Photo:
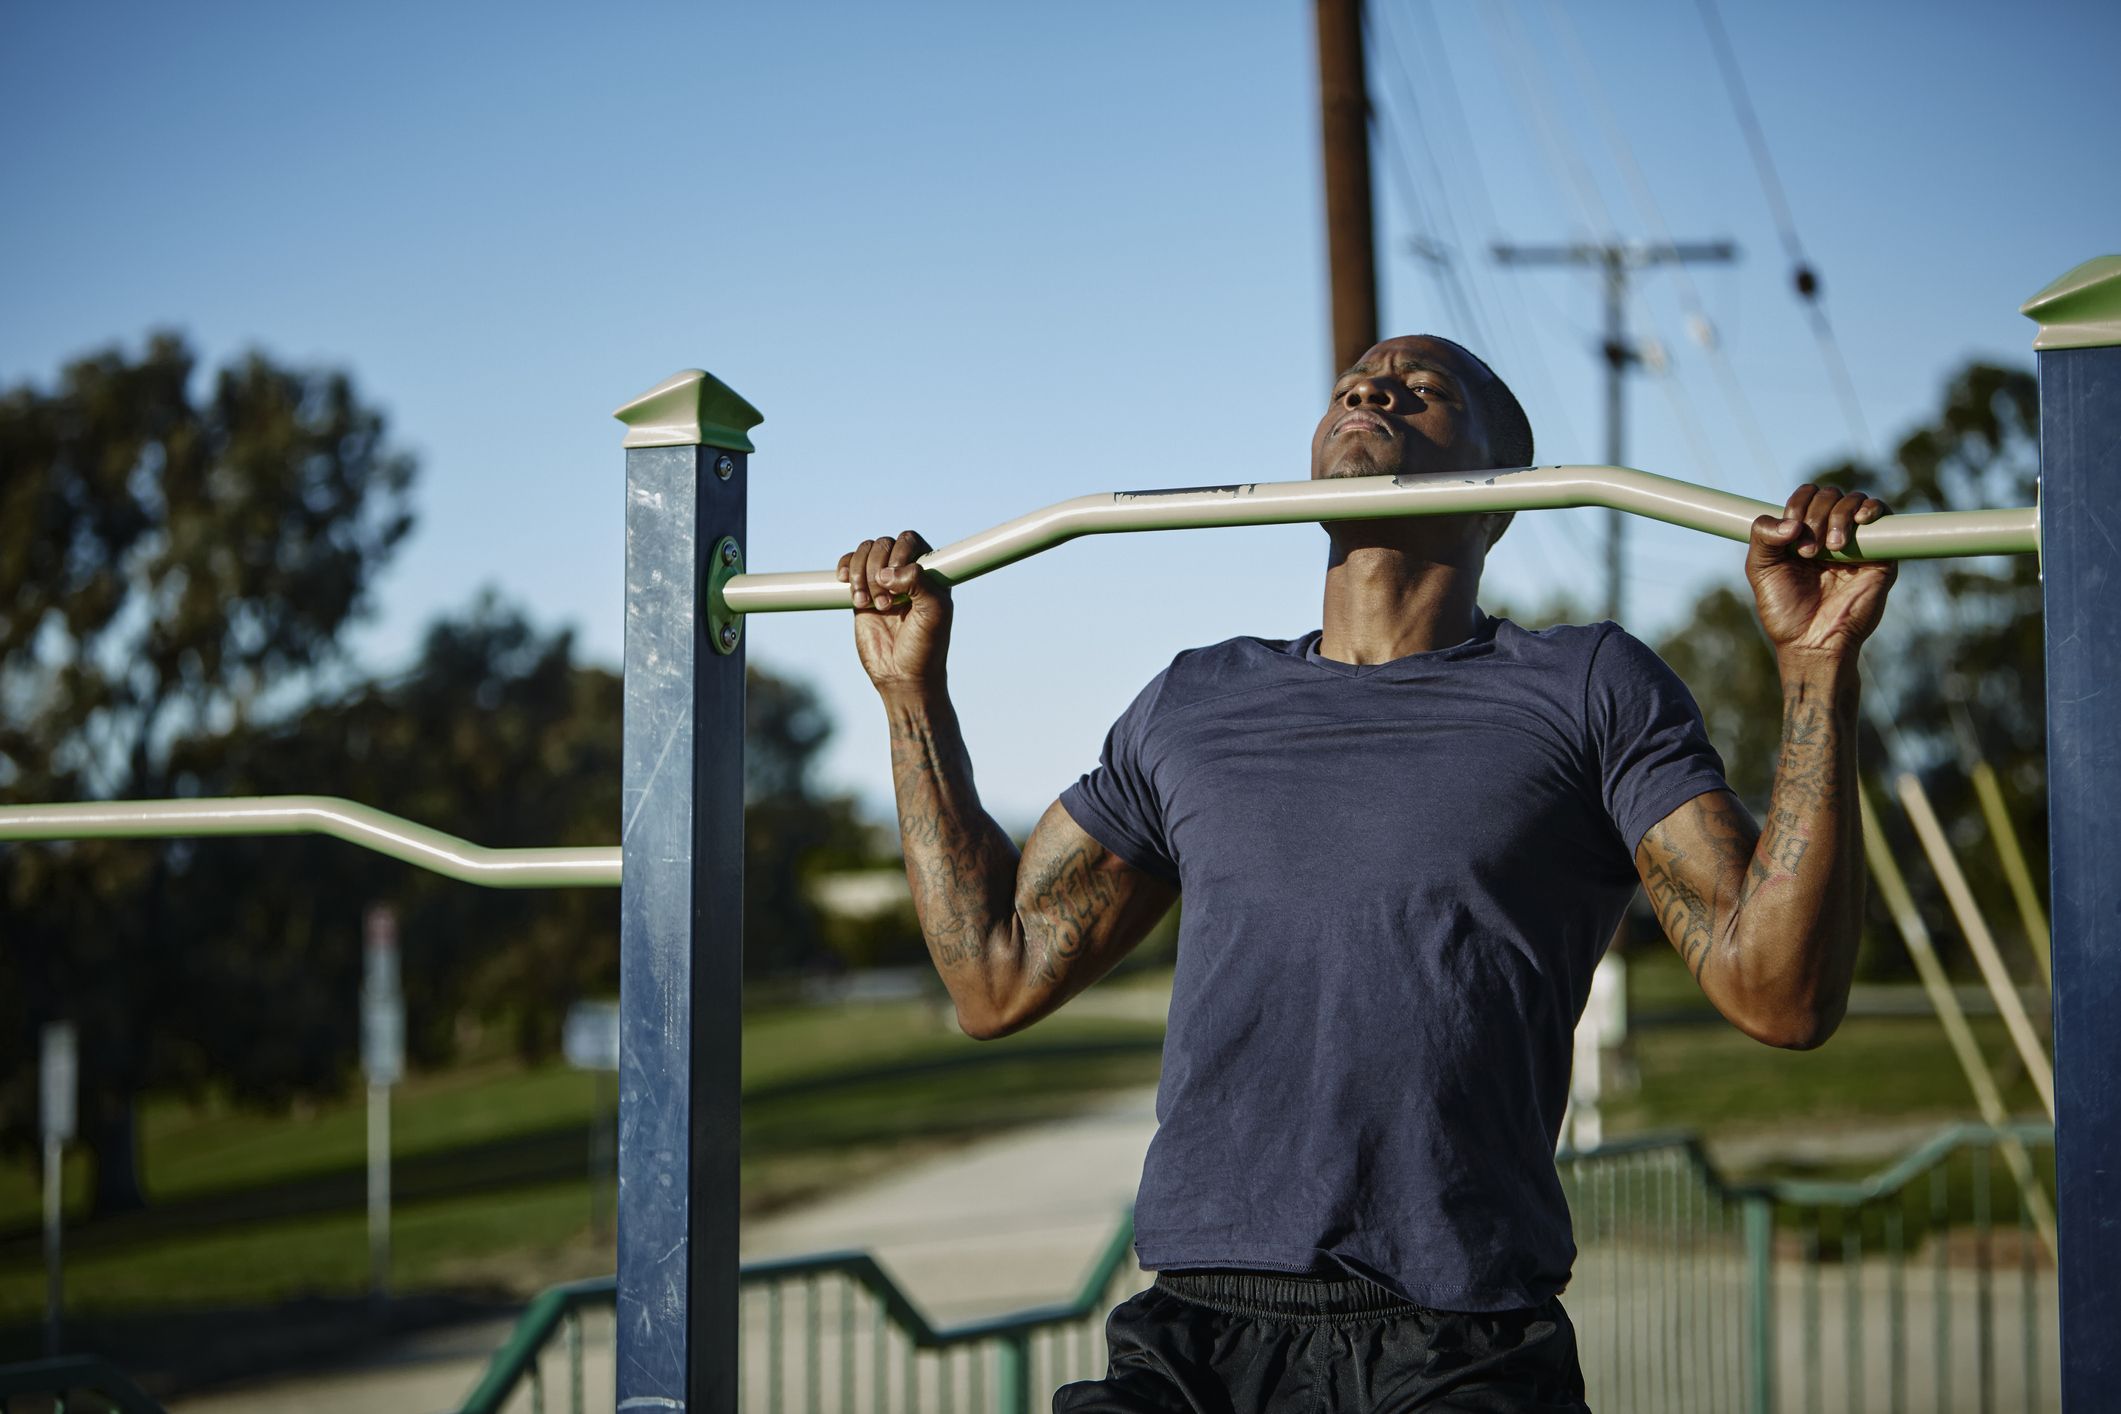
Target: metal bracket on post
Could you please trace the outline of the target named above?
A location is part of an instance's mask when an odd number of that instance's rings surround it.
[[[2121,1044],[2111,1023],[2121,998],[2121,881],[2113,869],[2110,816],[2121,773],[2121,567],[2117,567],[2113,528],[2121,525],[2121,255],[2108,255],[2075,268],[2029,300],[2022,311],[2039,323],[2041,546],[2046,657],[2047,765],[2050,829],[2059,1310],[2062,1408],[2071,1412],[2108,1408],[2121,1378],[2121,1293],[2112,1276],[2121,1266],[2121,1223],[2113,1176],[2121,1170]]]
[[[740,545],[734,537],[723,537],[711,558],[706,596],[710,640],[718,653],[726,654],[734,651],[741,641],[743,615],[729,610],[722,589],[732,577],[743,572],[743,559]]]
[[[743,835],[744,658],[740,630],[721,603],[720,583],[740,567],[746,512],[746,472],[757,411],[711,375],[688,369],[617,410],[626,425],[626,606],[621,846],[632,862],[621,877],[618,1250],[615,1408],[737,1414],[739,1129]]]

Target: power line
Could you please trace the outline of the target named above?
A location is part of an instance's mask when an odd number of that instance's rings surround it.
[[[1386,12],[1405,14],[1427,27],[1411,48],[1416,55],[1435,58],[1434,88],[1440,94],[1455,133],[1446,142],[1445,151],[1472,155],[1463,168],[1468,179],[1458,184],[1470,189],[1477,205],[1477,214],[1489,240],[1500,235],[1500,227],[1478,157],[1477,143],[1461,102],[1448,51],[1425,0]],[[1498,296],[1494,302],[1501,315],[1499,329],[1520,363],[1532,369],[1549,408],[1561,423],[1568,445],[1581,444],[1536,336],[1526,337],[1521,332],[1511,306],[1517,304],[1528,326],[1533,316],[1525,306],[1523,289],[1516,281],[1505,282],[1508,298]],[[1563,522],[1574,528],[1573,518]]]
[[[1448,188],[1422,123],[1411,72],[1386,21],[1375,28],[1398,68],[1396,94],[1403,102],[1427,161],[1428,171],[1448,233],[1447,239],[1439,239],[1408,157],[1408,144],[1398,136],[1395,125],[1384,121],[1382,111],[1373,107],[1372,135],[1390,157],[1389,169],[1398,180],[1402,204],[1416,229],[1413,252],[1424,257],[1440,294],[1469,339],[1485,348],[1494,348],[1493,331],[1475,286],[1455,259],[1459,230],[1449,214]],[[1595,563],[1576,526],[1564,520],[1559,527],[1563,534],[1562,545],[1588,569]],[[1541,516],[1531,519],[1532,536],[1553,554],[1552,530]]]
[[[1424,213],[1419,218],[1426,231],[1427,249],[1417,249],[1439,273],[1439,283],[1449,283],[1466,312],[1468,328],[1476,331],[1483,344],[1489,343],[1490,328],[1478,291],[1463,277],[1457,262],[1458,252],[1464,248],[1445,188],[1444,180],[1424,123],[1417,90],[1389,20],[1373,26],[1392,62],[1385,67],[1392,78],[1396,101],[1404,104],[1411,128],[1433,182],[1433,189],[1442,195],[1434,207],[1437,222]],[[1409,200],[1420,207],[1411,172],[1406,171],[1404,145],[1400,145],[1401,169]]]
[[[1785,250],[1792,263],[1792,283],[1800,298],[1860,454],[1874,459],[1874,444],[1847,364],[1820,299],[1820,281],[1805,253],[1790,206],[1715,0],[1696,1],[1759,179],[1766,194]]]
[[[1780,472],[1754,411],[1688,269],[1682,263],[1673,270],[1682,309],[1690,323],[1689,332],[1710,363],[1725,402],[1749,444],[1764,488],[1779,488]],[[1672,238],[1660,206],[1626,136],[1605,99],[1603,87],[1563,6],[1549,3],[1549,12],[1569,54],[1578,82],[1589,100],[1641,213],[1659,239],[1669,242]]]

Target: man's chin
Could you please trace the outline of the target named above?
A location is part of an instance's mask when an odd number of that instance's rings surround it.
[[[1321,471],[1314,473],[1313,479],[1342,479],[1395,474],[1398,469],[1395,465],[1387,465],[1366,457],[1347,457],[1339,460]]]

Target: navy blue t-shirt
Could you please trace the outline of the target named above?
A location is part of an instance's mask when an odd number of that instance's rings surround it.
[[[1178,655],[1112,728],[1099,766],[1060,797],[1071,819],[1112,852],[1183,889],[1178,957],[1156,1113],[1136,1210],[1136,1251],[1145,1269],[1227,1267],[1356,1273],[1429,1308],[1483,1312],[1535,1306],[1565,1287],[1576,1249],[1553,1157],[1568,1085],[1573,1033],[1598,962],[1637,883],[1632,853],[1646,830],[1687,800],[1726,784],[1691,694],[1651,649],[1611,623],[1533,631],[1488,616],[1466,643],[1381,664],[1353,666],[1320,657],[1317,630],[1290,642],[1243,637]]]

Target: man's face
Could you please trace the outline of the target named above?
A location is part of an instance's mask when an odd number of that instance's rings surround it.
[[[1483,373],[1452,345],[1424,336],[1389,339],[1373,347],[1337,381],[1312,441],[1312,479],[1470,470],[1491,466],[1487,434],[1480,415]]]

